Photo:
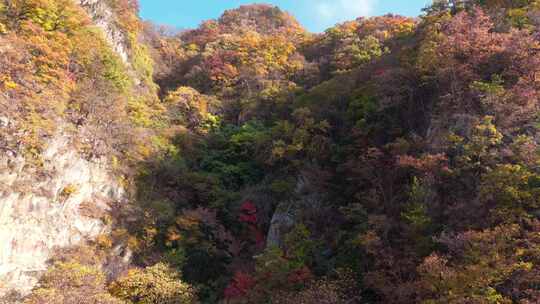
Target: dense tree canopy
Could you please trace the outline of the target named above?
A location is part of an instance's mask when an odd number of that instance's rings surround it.
[[[132,269],[105,278],[97,262],[88,264],[70,260],[55,264],[43,278],[42,283],[27,300],[39,304],[44,295],[79,298],[82,285],[88,285],[87,296],[97,303],[196,303],[288,303],[537,303],[540,295],[540,189],[538,112],[540,108],[540,5],[538,1],[436,1],[417,19],[391,15],[359,19],[339,24],[320,34],[309,34],[291,15],[271,5],[250,5],[227,11],[219,19],[205,21],[196,29],[172,33],[138,19],[133,1],[111,1],[120,26],[128,35],[131,65],[123,64],[83,12],[70,1],[16,0],[0,2],[0,127],[4,112],[18,124],[0,128],[0,151],[23,143],[36,158],[46,138],[64,116],[73,125],[86,127],[84,150],[91,154],[105,155],[110,151],[132,168],[125,177],[132,188],[132,205],[116,220],[111,239],[93,245],[104,251],[121,242],[134,252]]]
[[[201,141],[181,140],[190,147],[181,157],[185,168],[161,167],[160,177],[175,180],[153,199],[168,202],[180,215],[203,206],[217,211],[205,224],[211,231],[198,235],[199,241],[173,245],[170,250],[185,250],[184,270],[189,270],[209,239],[224,252],[205,257],[218,269],[227,268],[229,280],[200,281],[203,300],[224,296],[231,302],[259,303],[277,293],[282,293],[276,303],[309,301],[319,289],[329,290],[318,300],[331,303],[366,302],[397,303],[534,303],[538,296],[537,273],[538,263],[538,211],[536,122],[538,107],[536,2],[437,1],[419,20],[390,15],[344,22],[318,35],[308,34],[276,8],[255,5],[224,13],[223,17],[164,41],[179,44],[177,67],[167,79],[168,86],[191,86],[222,101],[221,123],[210,128]],[[276,217],[286,207],[293,221],[282,231],[278,247],[258,247],[261,231],[274,230]],[[333,277],[338,269],[352,271],[354,280],[346,282],[361,293],[355,296],[338,287]],[[200,182],[196,188],[182,180],[196,177]],[[225,293],[214,295],[219,285]],[[174,228],[180,239],[185,232]]]

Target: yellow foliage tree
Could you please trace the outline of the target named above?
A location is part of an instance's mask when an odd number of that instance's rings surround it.
[[[164,304],[187,304],[195,302],[194,289],[189,285],[181,281],[177,273],[165,264],[160,263],[145,269],[133,269],[124,277],[113,283],[110,289],[112,293],[119,298],[135,304],[153,304],[157,303]]]
[[[77,304],[81,303],[96,304],[120,304],[126,303],[115,298],[109,294],[106,288],[106,279],[105,274],[96,267],[83,265],[76,262],[69,262],[65,263],[57,263],[41,278],[39,288],[35,289],[29,297],[25,299],[24,304]]]

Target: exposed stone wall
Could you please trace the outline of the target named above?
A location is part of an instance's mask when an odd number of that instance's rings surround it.
[[[105,0],[75,0],[75,2],[82,6],[92,18],[95,25],[102,29],[111,46],[127,65],[129,60],[128,52],[126,48],[127,43],[127,39],[125,35],[115,24],[115,16]]]
[[[92,239],[110,229],[103,220],[109,209],[109,203],[124,200],[124,191],[107,168],[106,163],[88,161],[72,148],[67,136],[60,134],[49,142],[48,148],[43,152],[43,167],[39,169],[28,169],[27,162],[24,158],[8,153],[0,154],[0,294],[14,289],[24,294],[30,291],[37,281],[39,274],[47,268],[47,261],[55,247],[66,247],[78,244],[84,240]]]
[[[47,269],[47,262],[56,248],[73,246],[107,232],[111,229],[104,220],[107,216],[111,202],[121,202],[125,200],[125,191],[111,172],[106,160],[88,160],[74,148],[68,135],[61,132],[47,142],[47,148],[41,156],[43,165],[39,168],[29,164],[20,151],[0,150],[0,296],[13,290],[23,294],[29,293],[38,280],[41,273]],[[97,26],[102,29],[111,46],[128,66],[129,61],[125,34],[115,25],[115,17],[105,0],[74,0],[83,7],[92,18]],[[0,117],[0,128],[10,128],[10,117]]]
[[[321,196],[313,186],[306,175],[300,174],[297,179],[294,197],[292,199],[279,203],[275,211],[272,216],[267,236],[266,247],[282,247],[286,234],[290,232],[300,221],[300,213],[312,210],[320,210],[323,203],[323,200]]]

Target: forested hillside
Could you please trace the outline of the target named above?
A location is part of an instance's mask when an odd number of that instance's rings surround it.
[[[271,5],[255,4],[224,12],[219,19],[205,21],[197,29],[175,32],[138,19],[136,0],[107,0],[118,31],[123,34],[124,59],[91,20],[81,5],[69,0],[0,0],[0,153],[19,154],[34,175],[47,174],[43,154],[60,129],[83,158],[110,163],[109,170],[126,190],[125,201],[94,216],[110,228],[78,245],[57,250],[33,291],[29,295],[13,293],[5,297],[5,303],[196,303],[344,304],[349,303],[540,304],[540,2],[531,0],[436,0],[418,19],[392,15],[358,19],[337,25],[320,34],[309,33],[289,14]],[[62,187],[57,199],[67,199],[79,190],[73,185]]]

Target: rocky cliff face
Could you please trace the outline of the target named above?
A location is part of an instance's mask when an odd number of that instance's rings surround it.
[[[110,170],[107,161],[103,159],[88,160],[73,147],[68,133],[61,131],[47,141],[47,147],[40,157],[43,164],[36,166],[22,156],[22,151],[0,151],[0,296],[12,290],[25,294],[33,288],[42,272],[47,269],[47,263],[55,249],[76,245],[86,240],[94,239],[110,230],[107,219],[111,203],[125,201],[125,192],[117,178]],[[125,36],[114,23],[114,16],[104,0],[75,0],[89,13],[96,25],[104,31],[111,46],[128,65],[128,53],[125,46]],[[0,117],[0,127],[13,130],[15,125],[11,117]]]
[[[115,16],[105,0],[75,0],[92,18],[95,25],[102,29],[111,46],[127,65],[128,61],[128,52],[126,48],[126,42],[127,40],[124,33],[115,25]]]
[[[301,212],[317,212],[317,210],[322,210],[323,199],[318,191],[311,183],[308,177],[302,174],[300,174],[297,179],[294,198],[286,201],[280,202],[272,216],[272,217],[266,239],[266,247],[282,247],[286,234],[290,232],[297,223],[301,222],[299,216]]]
[[[29,292],[36,282],[39,274],[47,268],[47,261],[55,248],[73,246],[85,240],[94,238],[108,230],[105,219],[110,208],[109,203],[123,200],[124,191],[109,171],[104,161],[90,161],[85,159],[69,146],[69,136],[59,133],[50,143],[43,155],[43,167],[38,170],[28,168],[26,159],[9,153],[0,156],[0,231],[0,294],[13,289],[23,293]]]

